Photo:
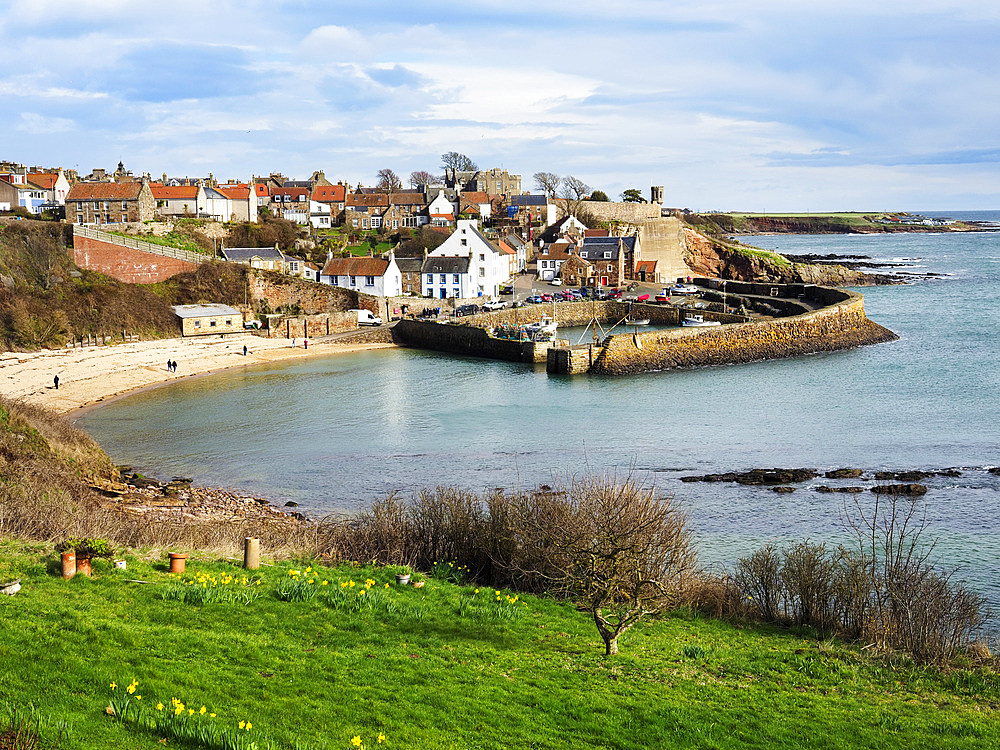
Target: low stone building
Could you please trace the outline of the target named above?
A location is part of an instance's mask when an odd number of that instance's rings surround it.
[[[242,332],[244,328],[242,315],[239,310],[224,304],[190,304],[172,306],[181,323],[183,336],[210,335]]]
[[[115,183],[103,182],[78,183],[72,186],[66,196],[66,218],[69,222],[81,225],[119,223],[136,223],[153,220],[155,211],[155,200],[148,181]]]

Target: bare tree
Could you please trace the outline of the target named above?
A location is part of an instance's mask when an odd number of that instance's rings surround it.
[[[434,175],[424,170],[418,170],[411,173],[409,177],[409,183],[412,188],[416,188],[420,186],[433,184],[437,179]]]
[[[549,172],[538,172],[533,175],[536,189],[540,190],[550,197],[555,197],[557,193],[561,180],[560,176]]]
[[[695,558],[685,517],[668,498],[658,497],[652,489],[627,481],[599,478],[574,483],[565,491],[527,493],[512,500],[507,507],[505,522],[509,536],[500,546],[512,557],[503,563],[525,576],[543,581],[548,589],[575,599],[590,612],[604,642],[607,656],[618,653],[618,638],[642,618],[660,612],[675,601],[682,577],[693,569]]]
[[[578,215],[581,210],[581,204],[589,195],[591,191],[591,187],[581,180],[573,176],[569,175],[564,177],[560,180],[558,195],[563,201],[562,205],[565,215]]]
[[[445,169],[453,169],[457,171],[474,171],[478,170],[477,164],[464,154],[452,150],[441,155],[442,164]]]
[[[399,177],[392,169],[386,168],[378,170],[377,177],[376,187],[386,193],[400,190],[402,187],[402,183]]]

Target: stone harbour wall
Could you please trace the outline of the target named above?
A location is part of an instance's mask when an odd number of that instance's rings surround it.
[[[822,309],[790,317],[709,328],[686,328],[609,337],[590,371],[599,374],[618,375],[678,368],[741,363],[851,348],[863,345],[891,341],[898,338],[894,333],[866,318],[862,295],[842,290],[833,290],[842,300]]]
[[[537,344],[533,342],[521,342],[492,338],[484,328],[468,325],[447,324],[406,319],[398,322],[393,329],[395,341],[407,346],[464,355],[502,360],[532,363],[536,361],[536,346],[547,351],[549,345]],[[545,362],[544,354],[539,361]]]

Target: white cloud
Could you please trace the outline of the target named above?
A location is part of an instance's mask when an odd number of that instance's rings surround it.
[[[20,114],[15,130],[35,135],[41,135],[59,133],[71,131],[75,124],[72,120],[66,118],[47,116],[31,112],[25,112]]]

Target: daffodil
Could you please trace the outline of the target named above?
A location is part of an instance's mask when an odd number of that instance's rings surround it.
[[[246,730],[249,731],[252,729],[252,723],[248,721],[246,724]]]
[[[238,727],[239,725],[239,729],[243,730],[245,728],[246,724],[246,722],[244,721],[240,721]]]
[[[377,741],[380,745],[381,744],[385,741],[385,735],[381,732],[380,731],[377,737]]]
[[[205,706],[203,705],[200,709],[199,713],[202,715],[204,715],[205,714],[207,710]]]
[[[184,709],[184,705],[177,705],[174,711],[175,715],[179,716],[183,713]]]
[[[115,683],[114,681],[109,684],[110,689],[115,690],[117,687],[116,681]]]
[[[135,698],[138,701],[142,699],[142,696],[140,695],[136,695]]]
[[[188,709],[189,716],[194,714],[196,710],[188,708],[190,709]]]
[[[362,747],[362,741],[359,735],[355,735],[351,740],[351,744],[356,747]]]
[[[210,718],[214,718],[216,717],[216,713],[213,712],[209,714]]]
[[[164,707],[164,703],[163,705],[162,702],[158,702],[156,706],[156,710],[158,711],[162,711]]]

